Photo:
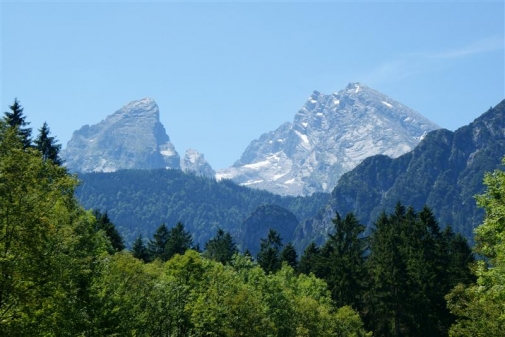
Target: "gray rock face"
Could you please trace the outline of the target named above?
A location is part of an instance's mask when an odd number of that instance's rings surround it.
[[[195,172],[196,174],[204,176],[211,178],[214,178],[215,174],[216,174],[209,163],[205,160],[204,155],[193,149],[187,149],[183,160],[181,160],[181,169],[185,171]]]
[[[426,133],[439,127],[421,115],[409,108],[376,91],[358,83],[350,83],[346,88],[337,93],[325,95],[315,91],[296,115],[293,122],[281,125],[277,130],[264,134],[258,139],[251,142],[241,157],[232,167],[219,171],[216,176],[219,179],[231,179],[240,184],[262,189],[285,195],[308,195],[320,191],[329,192],[334,188],[342,174],[352,169],[367,157],[378,154],[384,154],[395,158],[413,149]]]
[[[180,169],[180,158],[169,138],[164,127],[159,120],[159,110],[155,101],[149,98],[130,102],[122,108],[99,123],[91,126],[85,125],[79,130],[75,131],[66,148],[62,152],[62,157],[69,170],[75,172],[111,172],[121,169],[143,169],[166,168]]]

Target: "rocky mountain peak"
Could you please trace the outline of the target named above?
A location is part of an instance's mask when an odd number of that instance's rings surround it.
[[[66,148],[61,152],[69,170],[76,172],[86,172],[101,171],[108,172],[125,169],[180,168],[180,158],[164,128],[159,119],[159,108],[155,101],[149,97],[130,102],[114,113],[95,125],[85,125],[74,133]]]
[[[216,177],[230,179],[240,184],[268,190],[275,193],[293,195],[305,195],[320,191],[330,192],[342,174],[352,169],[364,159],[375,154],[384,154],[395,158],[413,149],[426,133],[439,127],[418,113],[386,96],[359,83],[350,83],[341,91],[326,96],[315,90],[296,114],[292,123],[285,123],[276,130],[262,135],[259,139],[252,141],[238,161],[230,168],[219,171]]]
[[[204,157],[204,155],[193,149],[187,149],[184,158],[181,162],[181,168],[186,171],[194,172],[200,175],[213,178],[215,176],[215,172],[212,168],[210,164],[208,163]]]

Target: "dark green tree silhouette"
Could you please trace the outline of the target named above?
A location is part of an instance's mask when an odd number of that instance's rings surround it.
[[[170,235],[168,228],[165,223],[162,223],[156,230],[154,234],[153,233],[153,238],[149,240],[147,247],[148,252],[149,260],[159,259],[163,261],[167,261],[170,257],[167,251],[167,245]]]
[[[182,255],[189,249],[193,249],[193,242],[191,234],[187,231],[185,231],[184,226],[181,222],[178,222],[175,227],[170,230],[167,242],[165,247],[167,259],[171,258],[177,254]]]
[[[44,160],[49,160],[53,161],[57,165],[62,165],[62,160],[59,155],[61,149],[61,145],[57,143],[55,137],[51,137],[49,127],[45,121],[43,125],[39,130],[39,134],[35,140],[35,145],[37,149],[41,152]]]
[[[111,246],[108,252],[112,254],[121,251],[125,249],[124,241],[122,237],[117,230],[115,226],[111,221],[109,217],[107,212],[101,213],[98,209],[93,212],[96,219],[96,230],[98,231],[102,230],[109,241]]]
[[[338,307],[349,305],[356,309],[362,309],[362,301],[364,289],[365,270],[364,263],[365,262],[364,253],[366,249],[366,243],[363,234],[365,227],[359,223],[353,213],[348,213],[343,220],[337,212],[336,217],[332,220],[334,227],[334,232],[330,234],[327,241],[323,247],[321,252],[322,258],[323,277],[327,283],[333,299]]]
[[[298,256],[296,251],[292,243],[288,242],[284,247],[281,252],[280,258],[282,262],[280,263],[285,262],[295,270],[297,270],[298,266]]]
[[[23,114],[23,107],[19,103],[16,97],[14,103],[9,107],[12,112],[5,112],[4,119],[9,126],[17,129],[17,135],[21,140],[25,149],[31,146],[31,136],[32,128],[27,127],[30,123],[25,121],[25,117]]]
[[[233,255],[237,253],[238,251],[236,244],[234,243],[230,233],[225,231],[219,228],[216,235],[207,242],[205,246],[204,256],[219,262],[223,264],[228,264],[232,259]]]
[[[139,234],[133,243],[132,246],[131,252],[133,256],[134,257],[144,262],[148,262],[149,260],[149,255],[148,251],[141,234]]]
[[[281,265],[280,254],[282,246],[282,240],[278,232],[271,228],[266,239],[262,238],[261,240],[259,253],[257,255],[257,262],[266,273],[273,273],[280,269]]]
[[[322,258],[320,249],[315,242],[311,242],[304,251],[304,252],[300,259],[299,268],[299,272],[308,275],[312,273],[317,276],[322,278],[320,268]]]

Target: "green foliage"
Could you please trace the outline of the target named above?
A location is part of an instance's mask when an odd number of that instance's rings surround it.
[[[23,109],[19,102],[16,98],[11,106],[9,106],[11,112],[4,112],[4,120],[7,124],[7,125],[16,130],[16,134],[22,143],[25,149],[31,146],[31,136],[32,128],[27,127],[30,123],[25,121],[26,118],[23,114]]]
[[[45,121],[43,125],[39,130],[39,134],[34,142],[36,149],[40,151],[44,160],[50,160],[57,165],[61,165],[63,162],[59,155],[61,149],[61,145],[56,143],[56,138],[49,136],[50,132],[49,127]]]
[[[243,240],[247,238],[245,233],[240,230],[241,223],[253,213],[259,206],[272,204],[280,206],[290,211],[300,220],[311,217],[329,198],[329,194],[317,193],[310,197],[283,197],[266,192],[241,186],[227,180],[217,181],[178,170],[123,170],[111,173],[93,173],[78,175],[82,182],[75,193],[85,208],[106,210],[127,243],[131,243],[140,233],[145,237],[151,237],[160,223],[174,224],[182,221],[188,231],[193,234],[194,243],[204,247],[206,242],[213,237],[219,228],[230,233],[243,252],[248,247],[255,256],[257,252],[251,250],[259,248],[259,239],[267,234],[268,228],[260,234],[255,228],[250,228],[255,240],[252,244],[243,245]],[[281,233],[286,240],[290,240],[296,222],[289,234]]]
[[[206,257],[222,263],[223,264],[227,264],[231,262],[232,258],[238,251],[236,244],[234,243],[230,233],[225,231],[219,228],[216,235],[205,244],[205,248],[204,255]]]
[[[295,248],[291,242],[288,242],[284,247],[281,252],[280,257],[281,263],[285,262],[288,265],[295,270],[297,270],[298,264],[298,256],[296,252]]]
[[[469,254],[468,244],[455,236],[442,235],[431,211],[425,207],[421,213],[416,213],[411,207],[407,209],[398,202],[393,214],[388,215],[384,213],[376,220],[376,228],[371,237],[370,254],[366,263],[369,284],[365,295],[367,311],[367,319],[375,335],[441,336],[446,335],[453,318],[444,306],[444,295],[455,285],[454,281],[468,279],[469,271],[466,265],[460,264],[451,256]],[[460,244],[464,245],[458,254],[452,249]],[[471,253],[464,261],[472,261]]]
[[[260,267],[267,273],[271,273],[275,272],[280,269],[281,265],[281,260],[280,256],[282,245],[282,240],[280,236],[274,229],[270,229],[267,238],[261,239],[260,251],[257,255],[257,261]]]
[[[19,130],[0,122],[0,336],[71,335],[77,330],[84,331],[88,328],[91,320],[88,291],[94,276],[97,272],[97,264],[105,250],[105,241],[102,236],[95,234],[93,216],[83,211],[74,198],[73,191],[78,182],[67,174],[66,170],[49,161],[44,161],[36,150],[26,147],[23,138],[19,137]]]
[[[474,265],[474,274],[477,278],[476,283],[469,286],[459,285],[447,296],[449,309],[458,317],[456,323],[450,329],[450,336],[502,336],[505,328],[505,210],[505,172],[500,169],[485,175],[484,182],[487,187],[485,193],[477,197],[478,204],[485,209],[486,215],[484,221],[475,231],[477,245],[474,250],[484,258]],[[501,161],[505,165],[505,158]]]
[[[133,257],[134,257],[144,262],[148,262],[149,258],[149,253],[142,237],[143,236],[139,234],[139,235],[135,240],[132,245],[132,249],[131,250]]]
[[[96,219],[96,223],[95,225],[96,231],[102,231],[103,233],[110,243],[109,251],[110,255],[125,249],[125,247],[123,239],[110,219],[107,212],[102,213],[98,210],[94,210],[93,213]]]
[[[365,227],[358,222],[353,213],[348,213],[343,220],[338,213],[333,220],[334,228],[333,233],[330,233],[327,241],[321,251],[321,258],[319,262],[319,269],[316,269],[315,274],[327,281],[332,297],[338,307],[348,305],[356,309],[363,309],[362,301],[364,289],[365,270],[364,263],[365,262],[364,253],[366,249],[366,243],[363,234]]]

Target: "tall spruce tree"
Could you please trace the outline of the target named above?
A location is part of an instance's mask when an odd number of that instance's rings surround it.
[[[215,236],[208,241],[205,245],[205,249],[204,254],[206,257],[222,263],[223,264],[227,264],[231,262],[233,255],[237,253],[238,251],[236,244],[234,243],[230,233],[225,231],[220,228],[217,232]]]
[[[177,254],[182,255],[188,250],[193,248],[193,242],[192,237],[190,233],[184,229],[184,225],[180,222],[178,222],[175,227],[170,230],[168,238],[165,248],[167,259],[173,258],[172,257]]]
[[[98,210],[93,211],[96,221],[96,230],[98,231],[102,230],[110,243],[111,246],[109,250],[111,254],[121,251],[125,249],[124,241],[122,237],[110,219],[107,212],[102,213]]]
[[[366,248],[366,243],[363,234],[365,227],[359,223],[353,213],[348,213],[343,220],[338,213],[332,221],[334,226],[333,233],[329,235],[328,239],[321,250],[323,271],[324,279],[327,283],[333,299],[338,307],[348,305],[358,310],[362,308],[362,302],[364,287],[365,271],[364,264],[365,260],[364,255]]]
[[[154,234],[153,233],[153,238],[149,240],[147,247],[149,259],[151,261],[157,259],[164,261],[166,261],[170,258],[167,252],[167,245],[170,235],[168,228],[165,223],[162,223],[156,230]]]
[[[321,260],[322,258],[320,249],[315,242],[311,242],[304,251],[302,256],[301,256],[298,269],[300,273],[308,275],[312,273],[322,279],[320,270]]]
[[[144,262],[148,262],[149,260],[149,255],[148,251],[141,234],[139,234],[132,244],[131,252],[133,256],[134,257]]]
[[[31,136],[32,128],[27,127],[30,123],[25,121],[26,116],[23,115],[23,107],[19,103],[16,97],[13,103],[10,107],[11,112],[5,112],[4,119],[9,126],[17,129],[17,134],[22,143],[25,149],[31,146]]]
[[[281,263],[285,262],[295,270],[299,269],[298,268],[298,256],[296,250],[294,246],[291,242],[288,242],[284,247],[281,252],[280,257]]]
[[[35,140],[35,145],[37,149],[41,152],[44,160],[50,160],[57,165],[62,165],[62,160],[59,155],[61,149],[61,145],[57,143],[55,137],[51,137],[49,127],[45,121],[43,125],[39,130],[39,134]]]
[[[280,253],[282,248],[282,240],[279,233],[273,229],[270,229],[268,233],[267,238],[262,238],[260,245],[260,250],[257,255],[257,262],[266,273],[273,273],[280,269],[281,267]]]

